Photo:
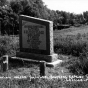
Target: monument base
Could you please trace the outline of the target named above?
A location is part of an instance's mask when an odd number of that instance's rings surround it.
[[[42,61],[51,62],[58,60],[58,54],[55,54],[55,53],[51,55],[44,55],[31,53],[20,52],[16,52],[16,57],[26,58],[36,60]]]

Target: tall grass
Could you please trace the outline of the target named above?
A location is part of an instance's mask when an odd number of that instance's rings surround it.
[[[88,53],[87,55],[88,49],[88,41],[87,43],[88,38],[88,34],[82,34],[84,35],[79,34],[75,35],[61,36],[58,36],[60,37],[54,39],[54,44],[55,52],[59,53],[57,54],[63,53],[61,54],[66,54],[70,55],[79,56],[75,58],[74,57],[70,57],[68,62],[67,67],[70,71],[71,72],[78,75],[81,74],[86,75],[84,74],[88,74]],[[88,84],[88,83],[82,82],[67,82],[62,79],[40,79],[36,78],[31,80],[29,79],[21,79],[17,80],[13,79],[9,80],[5,79],[7,80],[0,80],[0,86],[8,88],[6,87],[16,88],[21,87],[24,88],[22,87],[30,88],[28,87],[33,88],[49,88],[47,87],[54,88],[74,88],[72,87],[76,88],[80,87],[81,88],[87,88]],[[18,45],[19,40],[18,37],[2,36],[0,36],[0,56],[5,55],[3,54],[15,55],[16,51],[19,50],[19,43]]]
[[[69,60],[64,64],[66,64],[66,68],[69,69],[70,72],[76,75],[84,75],[88,74],[88,53],[84,52],[82,54],[81,53],[79,57],[70,57]]]
[[[83,34],[82,36],[79,32],[77,35],[70,35],[64,36],[60,36],[54,39],[54,49],[56,53],[60,54],[64,54],[76,56],[79,56],[81,52],[82,53],[84,50],[85,48],[87,52],[88,48],[88,34]]]
[[[11,56],[15,55],[16,53],[16,49],[17,51],[19,46],[18,42],[18,38],[16,37],[12,37],[5,35],[7,36],[0,36],[0,57],[3,55],[7,54]]]
[[[54,49],[56,53],[61,54],[72,55],[72,58],[71,56],[67,63],[67,67],[71,73],[78,75],[84,75],[88,74],[88,33],[84,34],[77,33],[79,34],[75,35],[62,35],[64,36],[61,35],[54,39]],[[74,56],[76,57],[73,57]]]

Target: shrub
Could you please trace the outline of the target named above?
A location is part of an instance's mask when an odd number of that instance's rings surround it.
[[[9,36],[0,36],[0,57],[3,55],[7,54],[11,56],[15,55],[16,53],[16,49],[17,51],[19,46],[18,45],[18,40],[17,42],[15,37],[13,37],[13,38]]]

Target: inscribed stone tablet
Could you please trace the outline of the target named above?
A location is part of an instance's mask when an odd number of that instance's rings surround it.
[[[22,36],[23,34],[22,38],[22,42],[23,46],[21,47],[26,48],[35,49],[46,50],[46,26],[35,23],[22,20]]]
[[[33,17],[22,15],[20,15],[19,20],[19,26],[20,32],[19,30],[20,36],[20,40],[19,38],[20,42],[20,52],[25,52],[38,54],[51,55],[53,54],[53,22],[51,21],[46,20]]]

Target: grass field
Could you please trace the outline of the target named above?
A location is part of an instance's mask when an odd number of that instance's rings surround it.
[[[11,77],[11,79],[9,78],[0,78],[0,84],[1,88],[88,88],[88,81],[82,81],[84,80],[79,81],[78,82],[76,78],[76,81],[67,81],[67,80],[63,78],[64,76],[69,78],[69,75],[73,75],[78,74],[82,75],[82,71],[88,70],[87,62],[88,62],[87,58],[88,44],[88,26],[82,26],[80,27],[72,27],[67,29],[59,30],[55,30],[54,33],[54,48],[55,52],[59,54],[59,58],[63,60],[64,62],[60,65],[59,65],[55,68],[51,68],[47,67],[46,70],[46,76],[49,78],[39,78],[40,76],[39,72],[40,73],[39,67],[40,66],[26,63],[24,63],[24,65],[20,67],[19,64],[10,65],[10,69],[6,72],[2,73],[1,71],[0,73],[0,77]],[[0,46],[4,47],[0,50],[1,51],[3,51],[1,55],[6,54],[8,54],[12,56],[16,54],[15,53],[18,49],[19,51],[19,44],[18,46],[19,38],[17,37],[12,37],[4,36],[2,37],[1,35],[0,40]],[[13,78],[16,76],[25,76],[28,78]],[[57,77],[57,76],[61,77],[62,76],[62,78],[54,78],[56,79],[50,78],[52,76]],[[34,78],[30,80],[30,77],[34,77]],[[84,79],[88,79],[86,78],[83,76]],[[7,45],[9,46],[5,47]],[[10,44],[10,47],[9,45]]]
[[[56,68],[46,68],[46,76],[47,78],[40,78],[40,75],[39,75],[39,66],[38,65],[28,64],[28,63],[25,63],[23,67],[19,67],[20,66],[15,64],[15,66],[10,68],[10,70],[8,70],[8,71],[3,73],[2,72],[0,73],[0,85],[2,88],[87,88],[88,87],[88,82],[87,81],[77,81],[78,79],[75,79],[76,81],[70,81],[71,79],[69,78],[69,75],[71,75],[71,74],[67,74],[66,71],[64,68],[62,72],[62,67],[58,66]],[[5,77],[11,77],[11,78],[5,78]],[[19,78],[16,78],[18,76]],[[22,78],[22,75],[24,78]],[[4,77],[4,78],[1,78],[1,77]],[[58,77],[61,77],[61,78],[58,78]],[[54,77],[53,79],[52,77]],[[25,78],[25,77],[27,77]],[[32,77],[32,78],[31,77]],[[56,78],[55,78],[56,77]]]
[[[88,26],[82,26],[80,27],[72,27],[67,29],[59,30],[54,31],[54,49],[56,53],[61,54],[66,54],[68,55],[79,56],[81,52],[82,54],[85,49],[87,50],[88,48]]]
[[[88,32],[88,26],[87,25],[85,26],[86,25],[78,27],[73,27],[73,26],[69,28],[61,30],[55,30],[54,33],[54,37],[61,36],[61,35],[65,36],[72,35],[77,35],[78,33],[83,34],[87,34]]]

